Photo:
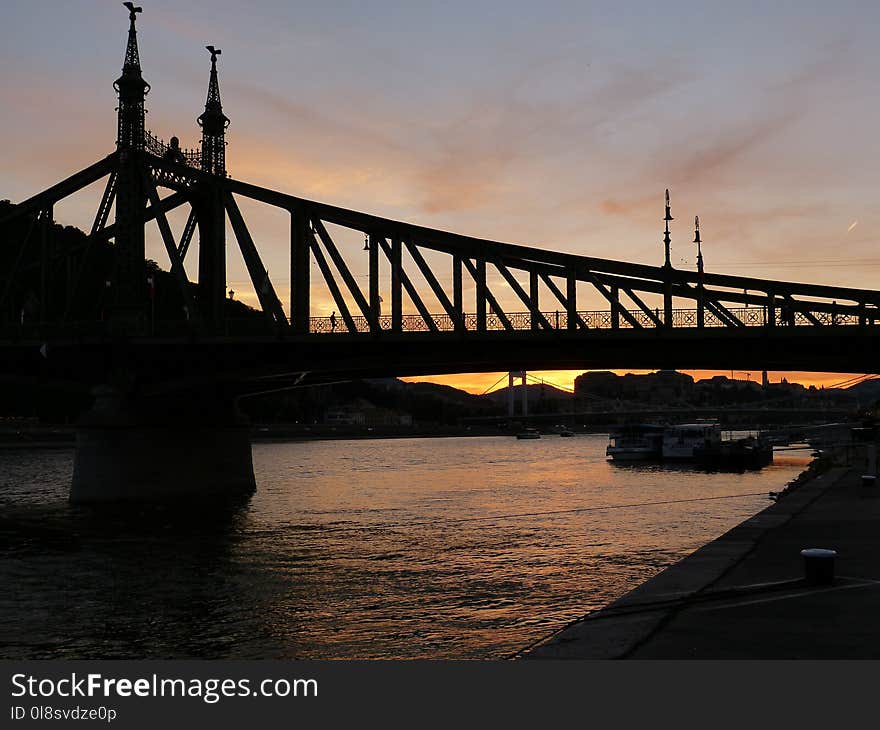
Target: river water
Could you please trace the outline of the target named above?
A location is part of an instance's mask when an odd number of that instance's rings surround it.
[[[686,467],[612,464],[604,459],[605,435],[521,441],[508,437],[332,441],[253,445],[258,491],[246,505],[235,508],[130,508],[123,512],[70,507],[66,501],[73,460],[72,450],[0,450],[0,658],[502,658],[587,612],[599,608],[768,505],[767,492],[779,490],[807,466],[807,455],[777,454],[773,466],[746,474],[706,473]]]

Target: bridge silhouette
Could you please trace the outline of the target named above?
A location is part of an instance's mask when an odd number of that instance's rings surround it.
[[[0,378],[7,383],[36,383],[94,390],[96,405],[81,423],[72,497],[83,500],[254,488],[249,443],[234,404],[241,395],[350,378],[512,370],[615,367],[876,372],[880,291],[719,274],[704,271],[699,225],[696,220],[697,267],[693,272],[674,268],[670,263],[670,202],[666,194],[665,262],[658,266],[585,256],[478,238],[397,221],[292,195],[235,179],[226,172],[226,133],[230,120],[223,112],[217,67],[220,50],[207,45],[211,62],[200,149],[182,150],[176,137],[167,143],[145,128],[145,99],[150,88],[141,71],[136,25],[139,9],[128,1],[129,29],[122,74],[114,84],[119,99],[117,148],[108,156],[19,204],[0,220],[9,267],[0,277]],[[289,309],[285,311],[238,201],[255,201],[284,211],[289,217]],[[53,251],[51,232],[55,204],[102,179],[105,185],[91,229],[80,245]],[[156,221],[182,305],[176,318],[151,316],[151,288],[145,253],[145,226]],[[260,305],[254,317],[234,316],[227,298],[228,223]],[[80,305],[93,247],[109,244],[113,255],[92,312]],[[339,316],[313,317],[313,289],[320,286],[332,301]],[[181,235],[175,238],[167,216],[177,209],[189,210]],[[197,281],[190,282],[183,264],[198,241]],[[359,284],[352,261],[367,252],[366,287]],[[583,309],[584,292],[607,302],[607,310]],[[382,313],[382,270],[390,296],[390,310]],[[364,246],[342,245],[353,231]],[[516,310],[505,309],[501,301],[518,301]]]

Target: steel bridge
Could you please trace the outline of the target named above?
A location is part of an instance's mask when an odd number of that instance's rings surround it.
[[[211,61],[205,109],[198,119],[202,135],[200,150],[181,149],[175,137],[167,143],[145,128],[145,100],[150,87],[142,75],[135,22],[141,10],[128,1],[129,29],[122,74],[114,84],[119,99],[117,148],[106,157],[13,207],[1,220],[0,279],[0,379],[10,382],[68,383],[80,387],[111,386],[122,400],[162,399],[177,406],[182,393],[198,392],[199,410],[209,401],[308,383],[360,377],[510,370],[613,367],[878,372],[880,291],[718,274],[704,271],[698,220],[695,239],[699,252],[695,271],[676,269],[669,262],[671,207],[666,196],[665,263],[657,266],[580,255],[478,238],[393,220],[273,190],[232,178],[226,170],[226,118],[221,104],[217,65],[220,50],[208,45]],[[289,219],[289,307],[285,310],[239,202],[254,201],[282,210]],[[90,232],[74,245],[58,247],[52,237],[54,207],[65,198],[103,180],[105,185]],[[150,316],[152,287],[145,257],[145,225],[156,221],[182,305],[174,318]],[[227,295],[228,223],[260,306],[246,316],[233,308]],[[336,307],[333,317],[314,317],[313,297],[320,286]],[[189,212],[181,234],[175,237],[167,216],[179,208]],[[107,285],[94,292],[96,249],[111,252],[97,278]],[[190,282],[184,264],[197,248],[197,280]],[[383,313],[381,291],[390,292],[390,307]],[[355,273],[367,258],[366,283]],[[584,307],[598,298],[606,308]]]

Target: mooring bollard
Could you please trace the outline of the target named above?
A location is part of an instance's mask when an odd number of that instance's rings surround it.
[[[837,554],[835,550],[814,548],[800,550],[804,560],[804,576],[807,583],[811,585],[827,585],[833,583],[834,579],[834,575],[835,561]]]

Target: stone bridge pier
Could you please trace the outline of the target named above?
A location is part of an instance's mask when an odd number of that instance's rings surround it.
[[[75,461],[70,497],[71,503],[94,503],[124,501],[214,499],[237,499],[246,497],[256,491],[248,422],[238,410],[232,396],[208,392],[179,394],[160,397],[139,397],[117,386],[102,385],[93,389],[94,405],[80,420],[77,427]]]

